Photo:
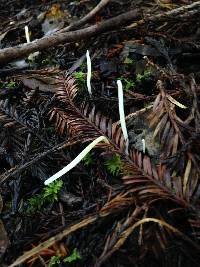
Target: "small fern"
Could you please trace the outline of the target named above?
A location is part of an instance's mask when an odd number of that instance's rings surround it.
[[[48,264],[48,267],[61,266],[59,265],[65,266],[67,265],[62,265],[62,263],[71,263],[76,261],[82,258],[81,257],[81,256],[78,251],[77,248],[74,248],[71,254],[71,255],[68,256],[63,259],[61,259],[63,258],[59,255],[52,256]]]
[[[49,201],[59,200],[58,199],[58,194],[60,191],[63,185],[63,181],[61,180],[57,180],[59,181],[56,181],[52,183],[46,187],[45,186],[43,197]]]
[[[94,160],[93,155],[89,152],[82,160],[85,166],[90,166],[94,164]]]
[[[77,249],[78,248],[74,248],[74,249],[71,255],[67,257],[64,259],[63,258],[63,262],[64,262],[67,263],[65,262],[70,263],[76,261],[79,259],[81,259],[81,257]]]
[[[106,168],[108,172],[115,176],[119,175],[122,170],[122,164],[121,160],[120,155],[116,154],[111,157],[113,158],[108,159],[105,163]]]
[[[85,73],[81,71],[78,71],[73,73],[73,77],[74,77],[77,83],[80,88],[84,86],[86,82],[86,73]]]
[[[56,255],[57,256],[52,256],[48,264],[48,267],[59,266],[60,262],[61,264],[60,256]]]
[[[40,211],[45,203],[50,203],[58,200],[58,195],[63,185],[63,181],[59,180],[57,181],[56,181],[44,188],[41,193],[37,194],[34,196],[28,199],[28,203],[27,207],[25,211],[26,214],[30,214],[30,215],[36,212],[36,211]]]
[[[39,194],[36,194],[36,195],[30,198],[29,198],[27,202],[28,202],[27,209],[26,207],[25,213],[31,215],[29,214],[33,214],[36,211],[42,210],[41,209],[44,204],[45,200],[42,195],[42,193]]]
[[[136,74],[136,81],[137,83],[141,83],[145,81],[145,79],[147,79],[151,74],[151,72],[147,70],[145,70],[143,74],[138,74],[140,73]]]

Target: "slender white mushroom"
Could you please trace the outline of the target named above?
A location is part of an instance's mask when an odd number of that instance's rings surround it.
[[[25,29],[25,35],[27,43],[30,43],[30,36],[28,27],[26,24]],[[30,54],[28,57],[29,60],[32,61],[39,55],[39,52],[37,51],[35,52]]]
[[[145,143],[145,139],[142,139],[142,148],[144,155],[145,153],[146,147]]]
[[[107,143],[109,143],[109,142],[105,136],[101,136],[97,138],[86,147],[75,159],[62,169],[58,172],[45,181],[44,184],[47,185],[51,183],[62,176],[68,172],[73,168],[89,153],[98,143],[103,141]]]
[[[125,140],[125,151],[128,155],[128,149],[129,145],[128,134],[126,126],[125,117],[124,109],[123,96],[123,89],[121,80],[117,80],[118,90],[118,104],[119,108],[120,122],[122,130],[123,135]]]
[[[92,95],[91,84],[91,61],[88,49],[86,53],[87,63],[87,88],[90,95]]]
[[[26,24],[25,28],[25,32],[26,42],[29,43],[30,43],[30,36],[28,27]]]

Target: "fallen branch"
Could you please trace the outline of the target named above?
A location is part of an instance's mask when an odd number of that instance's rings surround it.
[[[171,10],[161,14],[158,14],[154,16],[147,17],[147,20],[154,21],[162,21],[167,19],[171,19],[175,20],[178,19],[182,19],[197,15],[199,14],[200,10],[200,1],[198,1],[191,4],[182,6]]]
[[[189,19],[191,17],[197,16],[200,12],[200,1],[198,1],[191,4],[182,6],[171,10],[154,15],[151,15],[151,14],[143,16],[143,17],[144,18],[137,21],[126,27],[129,29],[135,28],[146,23],[147,22],[153,22],[168,21],[166,20],[172,21],[173,19],[173,21]]]
[[[104,21],[100,23],[80,30],[63,33],[56,33],[50,36],[46,36],[42,38],[29,43],[8,48],[0,50],[0,64],[7,63],[15,59],[21,58],[26,56],[36,51],[40,51],[49,47],[58,45],[62,43],[69,42],[77,41],[83,39],[94,36],[107,31],[117,29],[121,26],[126,24],[140,17],[139,9],[135,9],[110,19]]]
[[[59,33],[68,31],[76,29],[76,28],[84,25],[96,15],[101,10],[111,1],[109,0],[101,0],[97,6],[95,6],[95,8],[90,11],[87,15],[77,21],[76,21],[72,23],[68,26],[60,30]]]

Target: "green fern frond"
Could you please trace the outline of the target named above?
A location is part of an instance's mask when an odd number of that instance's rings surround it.
[[[108,171],[110,173],[115,176],[119,175],[122,170],[122,162],[120,156],[121,155],[116,154],[111,157],[113,158],[108,159],[105,164],[106,168]]]

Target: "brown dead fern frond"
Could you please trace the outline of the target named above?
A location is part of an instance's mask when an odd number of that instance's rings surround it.
[[[153,109],[148,118],[150,123],[150,127],[155,127],[153,138],[159,137],[158,138],[163,148],[164,157],[173,155],[177,152],[179,144],[185,144],[185,138],[180,128],[183,124],[182,120],[177,116],[175,109],[176,103],[174,99],[169,95],[165,91],[164,82],[160,80],[157,83],[157,87],[160,91],[153,105]]]
[[[119,193],[119,203],[115,197],[115,202],[110,201],[100,210],[106,214],[111,214],[123,206],[133,207],[146,205],[150,211],[159,203],[159,205],[165,207],[166,214],[173,207],[185,210],[192,210],[193,217],[197,218],[197,211],[193,208],[193,204],[190,199],[196,191],[199,177],[193,178],[192,170],[194,162],[191,157],[187,156],[182,167],[182,175],[178,172],[167,167],[167,165],[161,162],[158,166],[154,165],[148,156],[134,149],[130,149],[128,155],[124,151],[125,144],[121,129],[117,124],[113,123],[111,119],[107,118],[96,110],[95,106],[91,106],[88,104],[81,104],[80,109],[76,103],[75,98],[77,91],[73,80],[69,77],[65,78],[57,79],[59,85],[56,93],[56,97],[64,107],[59,105],[54,107],[51,112],[51,120],[55,119],[57,131],[63,134],[66,130],[70,136],[80,136],[80,142],[87,141],[103,135],[109,140],[109,144],[98,145],[104,149],[120,155],[123,163],[123,175],[122,179],[125,186],[125,191],[127,195],[126,200],[122,201]],[[175,156],[180,148],[186,144],[186,135],[192,127],[185,123],[177,116],[175,108],[177,102],[171,98],[165,91],[163,82],[161,80],[157,85],[161,92],[155,101],[153,110],[149,117],[151,127],[155,127],[154,136],[159,138],[160,142],[162,141],[166,157]],[[121,246],[136,227],[130,224],[128,228],[123,230],[121,236],[116,237],[116,242],[110,243],[111,237],[108,238],[107,245],[108,249],[103,257]],[[155,231],[157,241],[154,245],[155,254],[159,252],[158,247],[165,249],[167,245],[167,241],[169,233],[157,227]],[[157,223],[161,222],[168,229],[168,216],[163,217],[161,216],[154,220]],[[151,229],[147,227],[143,230],[146,240],[152,240]],[[143,218],[144,222],[148,222],[147,218]],[[169,208],[165,205],[169,202]],[[187,222],[190,217],[188,214]]]
[[[169,180],[168,184],[171,188],[171,190],[175,190],[176,195],[189,201],[193,196],[199,186],[198,182],[200,173],[199,166],[199,158],[197,155],[197,149],[195,153],[194,147],[199,147],[199,139],[193,137],[198,135],[199,123],[200,119],[195,88],[195,82],[192,77],[190,81],[190,86],[192,94],[190,98],[192,97],[192,111],[184,121],[177,114],[175,107],[181,108],[185,107],[167,94],[165,89],[164,82],[160,80],[158,81],[157,86],[160,91],[154,103],[153,110],[149,116],[150,126],[155,128],[154,133],[154,137],[158,137],[159,140],[163,147],[163,158],[165,158],[165,163],[170,171],[168,177],[172,177],[170,179],[166,179],[163,175],[158,175],[165,181]],[[188,140],[190,140],[190,145],[188,144]]]
[[[148,156],[134,149],[130,149],[128,157],[124,152],[125,144],[121,129],[120,127],[112,123],[111,119],[108,119],[99,112],[96,112],[94,105],[91,109],[88,104],[84,104],[78,109],[74,100],[77,90],[75,84],[74,79],[68,76],[66,78],[62,76],[61,78],[57,79],[58,89],[56,96],[61,102],[66,103],[66,108],[59,108],[55,107],[51,112],[51,119],[55,118],[57,130],[62,133],[67,129],[71,136],[79,136],[83,139],[79,141],[93,139],[104,134],[109,141],[109,145],[103,144],[102,146],[116,153],[120,154],[123,160],[123,165],[124,173],[128,173],[128,175],[124,175],[123,179],[125,186],[126,184],[137,197],[137,198],[143,202],[148,200],[148,203],[152,203],[157,200],[162,199],[170,199],[185,207],[189,204],[185,201],[184,194],[180,192],[180,187],[175,185],[179,184],[177,175],[171,174],[165,165],[161,164],[158,168],[153,164]],[[165,134],[169,131],[177,137],[166,141],[170,152],[176,152],[178,147],[178,142],[185,143],[185,139],[178,127],[178,118],[175,113],[174,108],[175,104],[169,100],[163,88],[163,83],[160,81],[158,85],[161,91],[159,96],[154,103],[154,108],[152,113],[150,116],[151,125],[155,126],[157,122],[156,131],[156,135],[160,132],[162,132],[167,120],[169,120],[170,126],[168,130],[164,130]]]

